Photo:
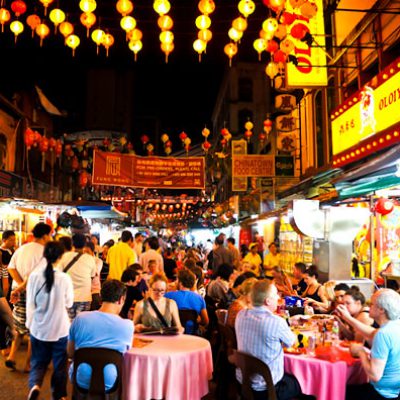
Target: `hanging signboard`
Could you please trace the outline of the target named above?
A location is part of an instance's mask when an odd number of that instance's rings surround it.
[[[325,45],[325,31],[323,9],[323,0],[315,0],[312,4],[317,8],[316,15],[309,19],[301,15],[298,10],[292,7],[293,0],[286,0],[285,8],[286,12],[293,14],[297,17],[287,31],[290,32],[294,26],[300,24],[304,31],[308,32],[310,36],[310,40],[302,41],[298,39],[294,39],[295,43],[295,48],[293,52],[297,59],[298,64],[291,63],[287,63],[287,69],[286,73],[287,87],[295,87],[299,88],[327,86],[327,75]]]
[[[205,165],[203,157],[174,158],[166,157],[141,157],[136,155],[104,152],[95,150],[93,158],[93,170],[92,185],[99,185],[152,188],[191,189],[204,189],[205,185]]]
[[[232,191],[241,192],[247,191],[248,187],[248,184],[247,177],[240,176],[232,176]],[[247,141],[243,139],[239,139],[241,140],[232,140],[232,154],[235,155],[243,155],[247,154]]]
[[[334,156],[333,164],[338,166],[355,161],[379,150],[399,142],[400,138],[398,127],[400,108],[400,59],[397,59],[368,84],[342,104],[331,114],[332,148]]]
[[[275,168],[276,176],[284,176],[293,177],[294,175],[294,157],[292,156],[281,155],[279,156],[275,156]]]
[[[275,175],[274,166],[274,156],[270,155],[233,155],[232,160],[232,177],[272,177]]]

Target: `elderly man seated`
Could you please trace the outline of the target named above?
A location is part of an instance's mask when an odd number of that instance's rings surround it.
[[[360,344],[353,344],[351,347],[351,353],[356,357],[360,357],[362,365],[369,378],[370,383],[362,385],[349,386],[346,397],[348,400],[369,399],[367,400],[384,399],[397,399],[400,393],[400,295],[391,289],[380,289],[371,297],[370,316],[379,326],[379,330],[362,323],[351,315],[345,306],[341,305],[337,306],[337,311],[341,317],[350,325],[363,334],[366,339],[372,340],[372,346],[370,355]]]
[[[294,397],[301,398],[312,398],[312,397],[301,395],[301,390],[298,382],[295,377],[284,373],[284,356],[282,344],[288,347],[292,346],[296,339],[284,319],[274,314],[277,308],[279,296],[276,286],[268,280],[261,280],[254,284],[251,291],[251,299],[253,308],[240,311],[236,318],[235,327],[237,338],[238,350],[252,355],[260,359],[269,367],[275,387],[278,398],[280,400],[290,399]],[[255,376],[252,384],[254,400],[268,399],[266,384],[261,376]],[[239,374],[237,379],[241,380]]]

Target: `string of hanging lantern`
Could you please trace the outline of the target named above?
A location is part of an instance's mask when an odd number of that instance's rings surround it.
[[[299,41],[311,45],[314,41],[307,25],[317,14],[318,9],[313,0],[262,0],[266,12],[265,19],[261,24],[258,36],[253,42],[253,46],[258,55],[258,59],[262,61],[263,55],[267,59],[266,74],[272,79],[283,70],[288,62],[298,63],[295,50]],[[0,6],[0,16],[1,32],[7,24],[15,37],[15,42],[25,31],[25,25],[29,26],[33,37],[39,37],[41,46],[51,33],[63,35],[65,45],[71,47],[73,56],[84,38],[75,32],[77,25],[70,15],[76,15],[71,4],[63,7],[62,1],[46,0],[35,0],[43,6],[37,7],[22,0],[7,1],[3,0]],[[96,0],[79,0],[79,23],[86,28],[86,36],[96,44],[97,55],[101,47],[105,48],[107,56],[111,47],[115,44],[116,38],[106,26],[101,27],[100,21],[101,17]],[[256,10],[256,2],[252,0],[239,0],[237,4],[238,16],[234,18],[228,31],[229,42],[224,47],[224,52],[228,56],[230,66],[234,57],[238,54],[241,41],[249,25],[252,16]],[[143,33],[138,27],[138,22],[132,15],[135,8],[132,0],[115,0],[115,7],[120,16],[120,26],[128,43],[128,48],[134,53],[136,61],[137,53],[143,49]],[[197,38],[193,43],[193,47],[200,60],[213,36],[210,15],[217,9],[213,0],[198,0],[198,8],[200,13],[195,19]],[[159,16],[157,22],[160,32],[160,46],[165,55],[165,61],[175,49],[173,28],[174,22],[170,14],[171,4],[169,0],[153,0],[153,8]],[[53,25],[54,29],[49,28]]]

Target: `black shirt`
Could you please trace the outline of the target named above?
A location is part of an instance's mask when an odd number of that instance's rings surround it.
[[[298,283],[298,284],[293,287],[295,291],[296,291],[298,295],[301,295],[306,290],[307,286],[306,281],[305,283],[304,279],[301,279]]]
[[[175,275],[175,271],[177,267],[175,260],[168,258],[164,258],[164,271],[168,279],[174,280],[176,276]]]

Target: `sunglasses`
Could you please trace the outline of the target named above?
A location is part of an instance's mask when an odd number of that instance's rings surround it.
[[[160,293],[165,293],[166,290],[162,289],[152,289],[153,292]]]

